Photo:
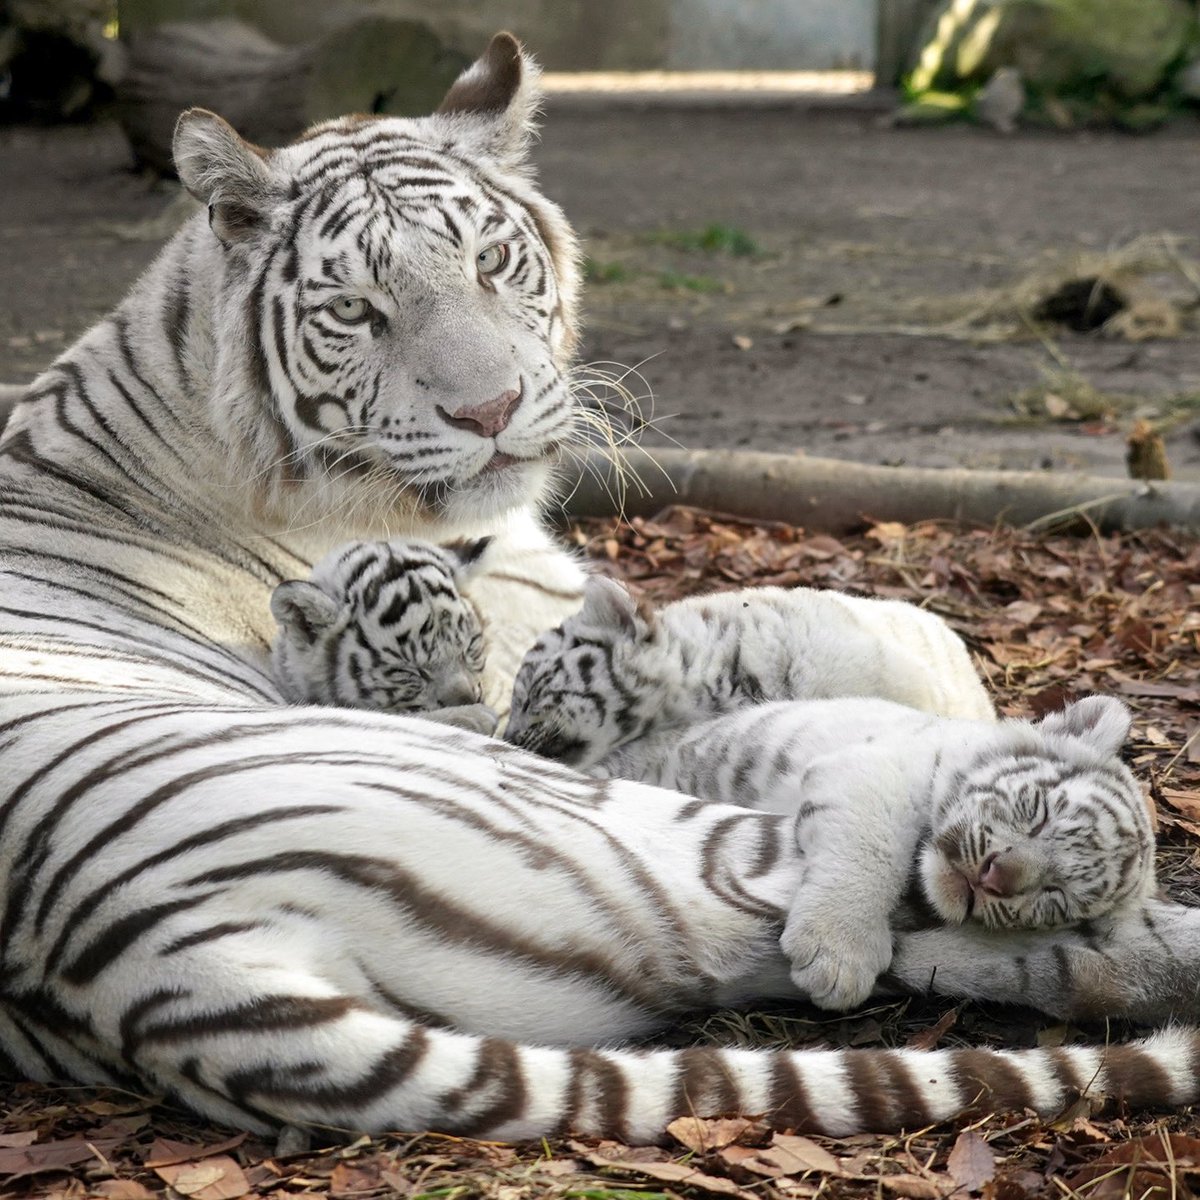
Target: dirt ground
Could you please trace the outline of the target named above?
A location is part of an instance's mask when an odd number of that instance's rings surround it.
[[[1200,413],[1200,225],[1200,124],[1185,123],[1154,135],[1026,133],[1007,139],[974,129],[895,130],[867,107],[609,106],[564,99],[552,101],[537,156],[544,185],[585,236],[589,267],[585,359],[641,367],[627,382],[664,436],[689,447],[738,446],[894,463],[1090,470],[1122,474],[1125,431],[1141,415],[1163,425],[1176,477],[1200,480],[1200,443],[1192,433]],[[172,227],[172,191],[131,173],[119,131],[101,127],[0,132],[0,380],[21,381],[35,373],[120,296]],[[1134,308],[1124,335],[1080,334],[1030,324],[1030,304],[1059,280],[1098,267],[1116,273]]]

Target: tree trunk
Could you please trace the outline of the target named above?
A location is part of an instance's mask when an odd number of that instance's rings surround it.
[[[650,515],[673,503],[684,504],[750,518],[779,520],[817,530],[846,533],[884,519],[908,524],[929,519],[952,519],[972,523],[1083,529],[1132,529],[1164,524],[1200,529],[1200,484],[1155,483],[1056,473],[884,467],[813,457],[727,451],[632,450],[624,454],[629,470],[622,501],[620,482],[606,461],[594,455],[564,507],[570,516]]]

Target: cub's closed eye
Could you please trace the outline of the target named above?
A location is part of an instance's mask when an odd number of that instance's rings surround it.
[[[1047,815],[1041,818],[1034,827],[1030,829],[1028,836],[1035,837],[1042,833],[1049,821],[1049,816]]]
[[[354,325],[362,323],[368,319],[374,311],[370,303],[361,297],[341,296],[332,301],[326,308],[339,322],[349,325]]]
[[[506,265],[510,256],[509,246],[504,243],[499,243],[481,250],[476,258],[477,269],[481,275],[490,275],[496,273]]]

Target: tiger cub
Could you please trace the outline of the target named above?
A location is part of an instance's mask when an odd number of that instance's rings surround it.
[[[1102,915],[1129,897],[1148,898],[1155,892],[1153,828],[1138,782],[1116,757],[1131,723],[1128,710],[1117,700],[1091,696],[1035,723],[1021,720],[985,721],[933,716],[890,701],[866,698],[777,702],[653,732],[619,747],[589,769],[592,775],[654,784],[717,802],[791,816],[803,866],[781,939],[794,983],[819,1006],[841,1010],[863,1003],[892,960],[893,917],[906,921],[926,906],[944,924],[978,923],[989,929],[1045,929],[1075,924]],[[605,711],[620,701],[611,692],[564,713],[554,724],[510,728],[509,739],[524,748],[572,754],[588,731],[574,728],[569,713]],[[539,692],[533,652],[517,679],[527,695]]]
[[[412,714],[489,735],[495,730],[497,715],[481,701],[485,645],[480,613],[461,589],[480,569],[490,538],[441,546],[423,542],[354,541],[338,548],[314,565],[309,581],[286,581],[275,588],[269,603],[278,627],[272,650],[272,668],[282,697],[290,703],[331,705]]]
[[[585,769],[627,742],[667,728],[687,728],[709,717],[769,701],[864,696],[886,699],[937,715],[992,720],[995,712],[963,643],[944,620],[908,602],[849,596],[828,590],[764,587],[692,597],[653,611],[636,603],[622,584],[594,575],[585,582],[583,607],[556,629],[543,634],[526,655],[514,684],[508,738],[547,756]]]

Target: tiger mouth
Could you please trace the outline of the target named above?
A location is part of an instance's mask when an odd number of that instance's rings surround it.
[[[512,466],[537,460],[523,459],[513,455],[497,451],[479,471],[477,477],[504,470]]]

